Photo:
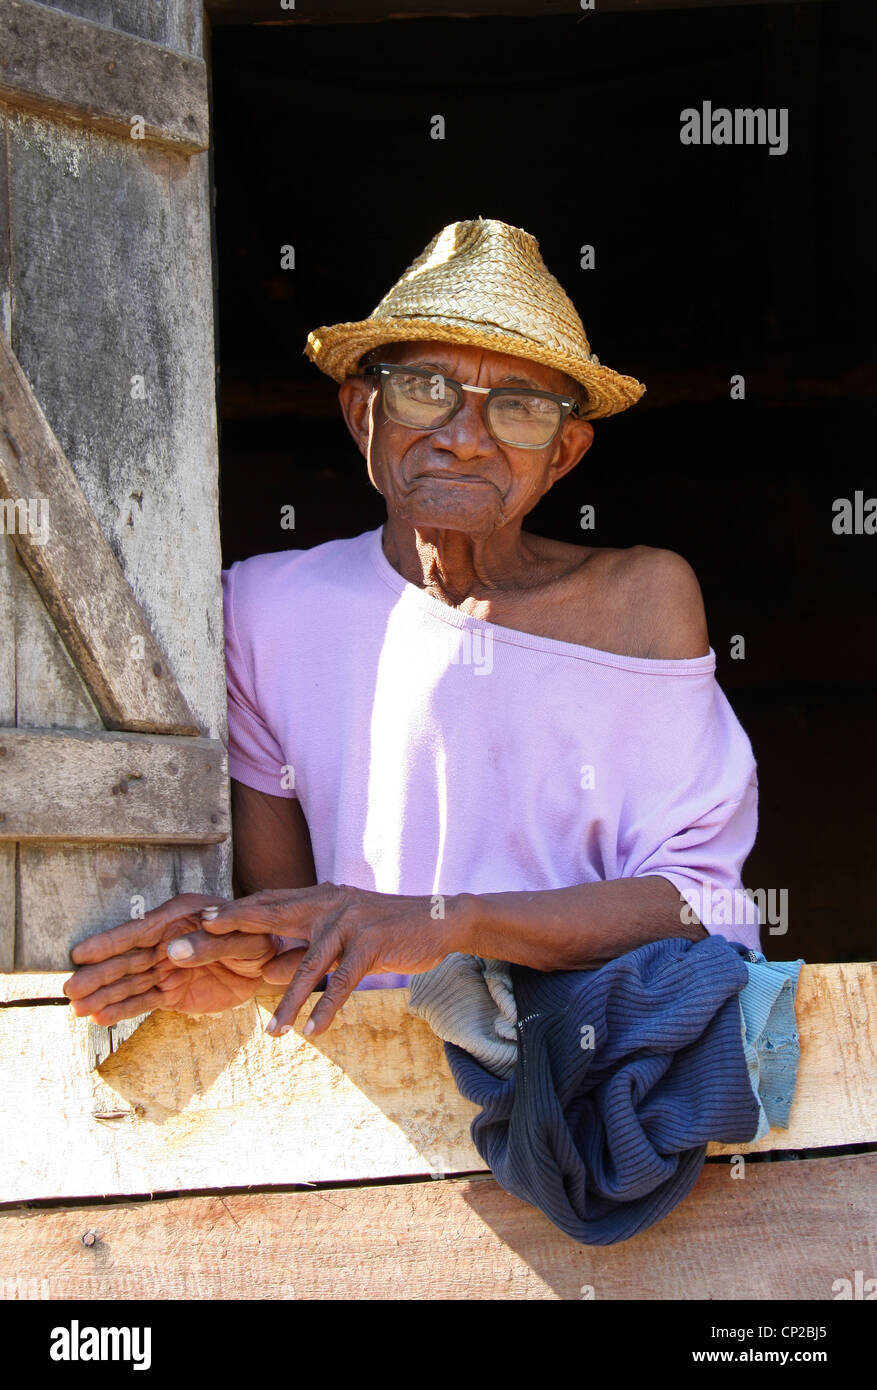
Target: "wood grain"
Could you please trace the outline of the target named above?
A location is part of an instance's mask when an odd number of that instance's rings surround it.
[[[19,909],[16,969],[27,971],[58,971],[69,967],[69,950],[84,937],[130,919],[141,911],[156,907],[183,892],[217,893],[203,846],[182,846],[172,849],[163,846],[103,844],[47,844],[26,842],[19,846]]]
[[[71,967],[66,971],[1,973],[0,978],[0,1005],[45,1000],[66,1000],[62,988],[64,982],[69,976]]]
[[[440,1040],[407,1010],[408,990],[356,991],[329,1030],[313,1042],[294,1032],[275,1040],[262,1031],[277,998],[273,994],[220,1015],[195,1018],[158,1011],[92,1076],[84,1064],[83,1021],[63,1007],[0,1007],[0,1068],[5,1080],[6,1139],[0,1151],[0,1201],[312,1182],[324,1182],[486,1171],[468,1132],[478,1108],[463,1099],[453,1082]],[[802,1055],[790,1128],[772,1131],[756,1144],[710,1145],[710,1155],[805,1149],[877,1141],[877,1002],[872,965],[804,966],[798,994]],[[112,1123],[96,1119],[96,1111],[114,1114]],[[307,1004],[298,1019],[300,1028],[311,1009]]]
[[[134,2],[120,4],[118,0],[56,0],[56,8],[92,21],[185,53],[202,54],[202,0],[151,0],[147,6]]]
[[[258,1299],[549,1300],[833,1300],[835,1280],[877,1271],[877,1154],[749,1165],[744,1179],[734,1180],[726,1164],[708,1164],[692,1192],[662,1223],[611,1248],[582,1246],[558,1230],[536,1209],[507,1194],[490,1177],[293,1193],[229,1193],[136,1203],[0,1212],[0,1277],[48,1282],[48,1297],[66,1299],[254,1300]]]
[[[0,0],[0,100],[90,129],[131,139],[133,116],[143,118],[143,140],[186,156],[208,148],[209,132],[205,63],[199,56],[176,52],[112,28],[29,0]]]
[[[163,843],[212,843],[224,840],[231,830],[227,798],[227,752],[219,740],[86,731],[0,728],[0,841],[109,841],[138,844]]]
[[[755,1144],[709,1146],[709,1153],[762,1152],[778,1149],[795,1149],[877,1141],[877,962],[802,966],[795,1006],[801,1053],[797,1085],[788,1130],[774,1130]]]
[[[93,514],[4,333],[0,332],[0,499],[48,501],[48,523],[44,540],[16,523],[13,541],[108,728],[195,735],[200,731],[116,559]]]
[[[358,993],[349,1002],[337,1024],[315,1045],[293,1033],[275,1042],[262,1031],[273,1006],[265,1000],[201,1019],[157,1011],[95,1074],[85,1066],[87,1023],[68,1008],[47,1006],[0,1007],[0,1070],[4,1079],[3,1122],[4,1142],[0,1149],[0,1201],[48,1197],[123,1194],[267,1183],[309,1182],[486,1169],[469,1141],[468,1126],[477,1109],[460,1098],[449,1074],[440,1042],[424,1023],[407,1013],[407,990]],[[96,1112],[118,1116],[103,1123]]]
[[[10,539],[0,533],[0,726],[15,722],[16,710],[15,603],[15,554]],[[16,922],[16,845],[0,843],[0,971],[7,972],[14,970]],[[0,196],[3,181],[0,177]]]
[[[219,545],[209,166],[206,152],[181,159],[179,149],[107,134],[86,123],[58,121],[15,103],[0,106],[0,325],[74,475],[83,497],[161,652],[166,653],[184,699],[184,722],[195,734],[227,741]],[[231,841],[167,845],[29,841],[0,848],[8,865],[16,862],[18,914],[11,970],[63,970],[75,939],[130,918],[136,900],[150,908],[182,891],[231,893]],[[14,702],[0,724],[42,728],[116,728],[113,710],[96,705],[19,555],[5,536],[2,543],[14,555]],[[63,25],[65,8],[191,54],[200,66],[202,13],[199,0],[163,0],[141,7],[102,0],[69,0],[45,12]],[[112,1031],[90,1024],[76,1040],[83,1069],[107,1055],[130,1023]],[[107,627],[105,646],[127,637],[99,573],[94,590],[83,597]],[[77,517],[63,511],[51,514],[56,527],[77,529]],[[135,686],[129,693],[136,717],[144,711]],[[144,383],[142,398],[135,398],[133,382]],[[180,733],[176,718],[163,731]]]

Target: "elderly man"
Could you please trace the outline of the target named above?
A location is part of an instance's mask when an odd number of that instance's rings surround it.
[[[236,899],[186,894],[76,946],[67,990],[76,1011],[108,1024],[154,1007],[208,1013],[241,1003],[264,983],[288,987],[268,1030],[278,1034],[292,1026],[307,999],[331,971],[303,1032],[323,1032],[353,989],[400,985],[456,952],[554,971],[593,968],[650,941],[718,933],[758,948],[758,918],[747,911],[739,874],[757,831],[757,777],[750,743],[718,685],[698,580],[680,555],[642,545],[615,550],[552,541],[523,530],[524,519],[544,494],[585,456],[593,440],[593,421],[633,405],[645,387],[598,363],[573,305],[543,264],[536,241],[518,228],[481,218],[448,226],[427,247],[368,318],[311,333],[308,356],[339,382],[341,410],[388,512],[383,526],[354,538],[249,558],[223,572]],[[735,905],[730,914],[712,913],[712,887]]]

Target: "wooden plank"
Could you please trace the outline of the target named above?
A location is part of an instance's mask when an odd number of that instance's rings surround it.
[[[126,885],[129,890],[117,909],[117,921],[132,915],[134,898],[144,882],[161,883],[160,865],[145,873],[141,864],[136,884],[123,885],[118,861],[111,866],[99,862],[104,851],[90,849],[85,863],[80,849],[55,850],[45,845],[0,843],[0,858],[14,856],[17,882],[10,906],[19,913],[13,955],[4,959],[4,970],[68,965],[72,941],[107,923],[100,910],[105,909],[108,884],[117,892]],[[2,538],[13,561],[12,594],[14,700],[1,721],[7,726],[14,718],[19,726],[41,725],[47,717],[66,729],[103,730],[100,714],[60,638],[35,587],[9,539]],[[90,1022],[84,1037],[86,1066],[95,1067],[116,1048],[115,1030]],[[34,975],[18,977],[26,982],[27,992],[16,997],[45,997],[45,986],[34,992],[34,981],[52,978]],[[129,1019],[128,1037],[138,1023]],[[151,849],[144,852],[154,858],[162,852]],[[100,901],[96,911],[94,899],[98,893]],[[169,883],[166,896],[174,895]]]
[[[4,962],[4,970],[69,969],[69,949],[80,937],[133,916],[140,901],[148,908],[185,891],[217,892],[217,877],[209,857],[225,851],[226,841],[213,848],[178,846],[170,858],[167,850],[151,846],[67,845],[62,848],[46,843],[25,842],[18,847],[18,917],[14,961]],[[14,559],[14,611],[8,617],[14,628],[16,685],[11,713],[20,726],[39,727],[47,721],[67,729],[104,730],[100,716],[24,567],[7,537],[2,542]],[[120,1036],[134,1031],[130,1020],[111,1029],[90,1023],[86,1043],[89,1066],[102,1060],[114,1050]],[[15,846],[0,843],[0,856],[15,862]],[[8,904],[15,907],[14,893]]]
[[[185,156],[205,150],[210,144],[205,65],[199,55],[183,54],[55,8],[25,0],[0,0],[0,100],[93,130],[132,139],[132,118],[142,117],[143,138],[137,137],[137,144],[149,143]]]
[[[9,221],[5,213],[9,205],[10,189],[8,147],[2,115],[0,112],[0,330],[10,336],[12,301],[11,287],[12,279],[12,251]]]
[[[123,843],[215,843],[225,839],[231,830],[227,798],[227,751],[219,740],[76,730],[0,728],[0,841],[111,841]],[[35,796],[34,788],[43,788],[43,795]]]
[[[9,150],[9,198],[0,209],[0,243],[9,223],[15,316],[11,345],[91,509],[175,674],[201,734],[224,737],[226,710],[223,653],[208,155],[184,162],[154,153],[145,157],[133,145],[60,126],[0,106],[0,120]],[[46,727],[55,722],[47,710],[37,722]]]
[[[311,1182],[337,1182],[486,1170],[468,1134],[478,1108],[459,1096],[439,1041],[423,1021],[408,1013],[408,990],[354,992],[330,1030],[312,1042],[295,1031],[276,1041],[262,1031],[277,998],[272,994],[223,1014],[196,1018],[158,1011],[91,1077],[83,1064],[82,1029],[87,1025],[65,1008],[0,1008],[0,1064],[8,1116],[0,1159],[0,1201]],[[807,1149],[877,1141],[877,1003],[874,965],[804,966],[798,995],[802,1056],[789,1130],[775,1130],[755,1144],[711,1145],[710,1155]],[[121,1112],[112,1125],[96,1120],[94,1110]]]
[[[102,730],[104,726],[97,706],[61,639],[49,613],[17,552],[12,546],[14,561],[13,605],[15,632],[14,649],[15,703],[12,717],[3,719],[4,726],[39,727],[49,726],[70,729]]]
[[[710,1155],[835,1146],[853,1142],[877,1142],[877,962],[802,966],[796,1000],[796,1014],[801,1051],[797,1085],[788,1130],[773,1130],[756,1144],[709,1145]]]
[[[49,1299],[272,1300],[313,1299],[496,1300],[832,1300],[840,1277],[853,1281],[856,1268],[870,1276],[877,1264],[877,1154],[749,1165],[744,1180],[732,1180],[727,1164],[707,1165],[693,1191],[662,1222],[628,1241],[609,1247],[582,1246],[558,1230],[536,1209],[507,1194],[490,1177],[286,1194],[227,1193],[147,1202],[0,1212],[0,1277],[47,1282]]]
[[[8,1004],[47,1000],[62,1000],[68,1002],[63,993],[63,983],[69,978],[71,966],[66,971],[46,972],[34,972],[0,973],[0,1006]]]
[[[0,725],[14,722],[16,716],[15,611],[15,553],[10,541],[4,534],[0,534]],[[14,844],[0,844],[0,971],[11,971],[14,967],[15,933],[16,927],[16,848]],[[0,290],[2,290],[2,267],[0,267]],[[0,195],[3,181],[0,176]]]
[[[8,289],[0,283],[0,314],[12,304],[11,266],[16,266],[14,348],[46,415],[57,430],[84,494],[163,650],[169,653],[197,725],[210,737],[227,738],[220,584],[207,155],[184,162],[121,142],[0,107],[0,175],[7,180],[0,206],[0,278],[6,268]],[[15,961],[16,970],[63,969],[73,940],[132,916],[132,900],[142,898],[148,908],[182,891],[231,893],[231,841],[208,845],[156,847],[23,844],[19,851],[20,904]],[[17,725],[103,729],[103,722],[21,560],[16,556]],[[110,1031],[89,1024],[87,1056],[107,1056],[114,1042]],[[131,373],[143,374],[147,400],[131,399]],[[62,342],[88,343],[86,352],[57,351]]]
[[[15,844],[0,844],[0,971],[6,972],[14,969],[15,958],[17,853]]]
[[[180,142],[165,146],[106,134],[89,123],[50,120],[17,104],[0,106],[0,324],[151,630],[185,692],[186,720],[193,732],[224,741],[227,737],[222,633],[208,154],[180,158]],[[15,970],[63,969],[73,940],[131,916],[136,901],[149,908],[182,891],[231,893],[231,841],[178,846],[26,843],[19,847]],[[66,652],[26,570],[16,555],[15,627],[17,684],[15,709],[0,724],[103,729],[101,714]],[[62,0],[51,12],[53,43],[57,43],[59,10],[70,10],[193,55],[195,75],[201,66],[201,0],[159,0],[147,7],[107,0]],[[80,1067],[105,1056],[135,1021],[111,1031],[89,1023],[77,1040]]]
[[[23,971],[57,971],[70,968],[69,950],[81,938],[131,918],[140,910],[147,910],[183,892],[214,893],[218,891],[204,846],[179,846],[173,849],[152,845],[70,844],[65,845],[24,843],[19,846],[19,912],[17,932],[15,969]]]
[[[115,557],[94,516],[4,333],[0,335],[0,508],[6,498],[5,524],[75,663],[84,678],[109,728],[194,735],[199,729]],[[22,522],[22,503],[27,509],[27,522]]]
[[[87,1023],[66,1007],[0,1007],[0,1072],[4,1077],[0,1156],[0,1201],[154,1192],[253,1184],[309,1182],[486,1169],[469,1141],[468,1128],[477,1108],[462,1100],[450,1077],[440,1042],[422,1021],[407,1013],[407,990],[358,993],[350,1000],[336,1026],[314,1044],[292,1033],[275,1043],[263,1030],[273,1008],[273,996],[215,1016],[191,1018],[168,1012],[154,1012],[123,1047],[92,1074],[86,1069]]]

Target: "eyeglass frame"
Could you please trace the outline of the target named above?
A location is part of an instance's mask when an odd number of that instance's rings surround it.
[[[379,363],[366,366],[360,376],[380,376],[382,386],[384,375],[393,372],[402,372],[432,380],[437,377],[452,388],[459,388],[456,406],[441,424],[433,426],[410,425],[402,421],[392,421],[409,428],[431,432],[443,428],[457,415],[464,405],[463,391],[486,395],[488,399],[485,403],[485,424],[490,434],[496,441],[509,447],[531,450],[540,450],[548,447],[554,442],[567,419],[571,416],[583,418],[582,408],[576,400],[571,397],[541,389],[510,386],[504,387],[486,388],[460,382],[442,373],[425,368],[396,363]],[[489,399],[502,396],[536,396],[550,399],[558,403],[562,412],[556,427],[549,439],[543,444],[520,444],[500,439],[491,427],[487,410]]]

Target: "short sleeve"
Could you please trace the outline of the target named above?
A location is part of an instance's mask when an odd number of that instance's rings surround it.
[[[240,561],[222,572],[228,724],[228,764],[230,777],[250,787],[278,797],[295,798],[296,790],[283,784],[291,780],[286,757],[259,706],[253,675],[252,651],[245,619],[239,629],[236,608],[236,571]]]
[[[756,903],[743,888],[741,873],[756,838],[758,819],[758,771],[749,740],[713,676],[678,702],[675,716],[653,731],[652,758],[645,743],[638,785],[639,803],[619,844],[619,877],[663,876],[673,883],[709,934],[718,934],[756,950],[760,949],[760,914]]]

